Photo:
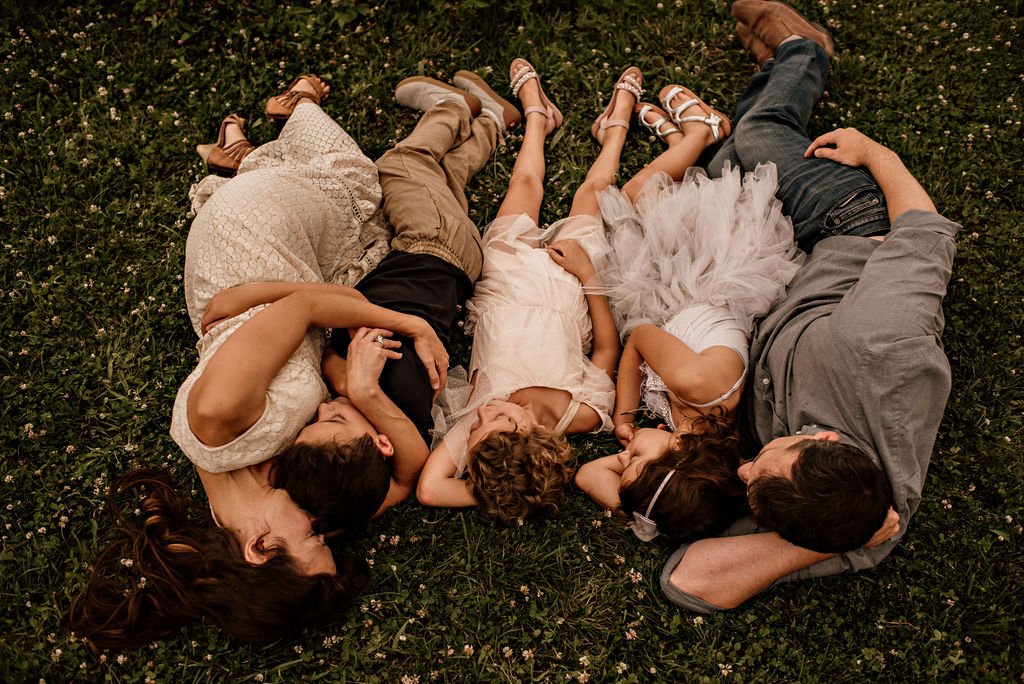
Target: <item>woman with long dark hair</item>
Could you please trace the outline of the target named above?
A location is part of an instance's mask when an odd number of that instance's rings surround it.
[[[388,253],[388,230],[380,214],[381,191],[375,166],[344,131],[318,107],[329,89],[314,74],[297,78],[286,93],[268,100],[267,115],[286,122],[278,139],[255,149],[244,137],[244,121],[234,114],[223,120],[217,144],[196,148],[211,169],[235,178],[206,177],[191,193],[195,215],[186,245],[185,298],[198,341],[198,365],[178,390],[170,433],[195,466],[210,505],[205,509],[177,492],[167,473],[145,470],[128,473],[111,490],[109,504],[117,538],[100,556],[86,590],[73,603],[66,626],[97,648],[138,646],[189,623],[210,622],[238,637],[256,642],[295,636],[302,627],[324,621],[346,606],[366,582],[366,564],[346,562],[338,566],[313,517],[289,494],[316,473],[312,469],[299,479],[279,465],[277,455],[292,448],[300,432],[314,416],[376,443],[357,455],[336,452],[334,434],[322,439],[308,434],[303,442],[316,444],[324,461],[357,471],[348,520],[331,520],[332,527],[355,527],[379,511],[390,489],[411,490],[422,464],[391,459],[390,443],[345,399],[332,400],[320,373],[326,327],[352,329],[348,371],[375,381],[387,359],[396,357],[391,334],[408,335],[426,368],[446,367],[447,357],[435,331],[422,319],[376,306],[350,287]]]

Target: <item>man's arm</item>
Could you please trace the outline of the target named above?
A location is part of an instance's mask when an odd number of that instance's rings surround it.
[[[829,159],[852,167],[864,166],[871,172],[883,193],[887,202],[890,221],[894,221],[905,212],[914,209],[937,212],[932,200],[894,152],[856,130],[851,128],[834,130],[819,137],[811,143],[803,156]]]
[[[720,537],[701,540],[691,544],[669,576],[674,588],[719,609],[735,608],[787,575],[804,569],[835,556],[812,551],[791,544],[772,532]],[[894,510],[890,509],[883,524],[864,547],[872,549],[895,536],[900,531],[900,518]]]
[[[730,537],[723,537],[700,540],[691,544],[669,578],[673,587],[720,609],[735,608],[786,575],[808,567],[833,556],[815,552],[790,544],[775,533],[762,533]]]

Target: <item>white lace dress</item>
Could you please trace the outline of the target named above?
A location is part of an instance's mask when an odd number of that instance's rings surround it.
[[[611,249],[598,264],[619,332],[624,337],[639,324],[660,326],[697,352],[719,345],[734,349],[743,361],[744,372],[728,393],[701,408],[721,403],[742,386],[749,358],[749,338],[755,318],[766,313],[781,296],[805,256],[794,245],[792,224],[776,198],[777,174],[775,164],[761,164],[741,180],[739,169],[726,166],[720,178],[709,179],[700,168],[690,168],[681,182],[675,183],[665,173],[652,177],[642,189],[635,206],[617,188],[609,188],[598,195]],[[672,426],[672,417],[665,382],[644,363],[643,399],[645,406]]]
[[[592,326],[583,289],[578,279],[553,262],[543,247],[557,239],[576,238],[593,260],[608,250],[600,218],[579,215],[558,221],[542,232],[530,217],[522,215],[498,218],[485,230],[483,273],[468,304],[467,330],[474,334],[469,378],[476,372],[475,388],[452,380],[435,410],[435,445],[442,436],[460,476],[466,466],[467,440],[476,409],[492,399],[506,399],[517,390],[529,387],[548,387],[568,391],[572,396],[571,407],[586,403],[601,416],[601,429],[611,429],[610,413],[614,403],[614,382],[588,359],[592,341]]]
[[[186,410],[189,392],[217,350],[245,322],[266,306],[253,308],[212,328],[204,337],[200,332],[200,322],[209,300],[222,289],[254,281],[325,282],[352,285],[376,266],[388,251],[389,232],[379,210],[381,194],[375,166],[344,131],[314,103],[301,103],[296,109],[277,140],[261,146],[244,159],[235,179],[207,177],[189,192],[195,217],[187,239],[184,285],[187,308],[198,339],[198,365],[178,390],[172,414],[171,435],[183,451],[199,467],[212,472],[223,472],[263,462],[288,447],[322,401],[330,396],[319,372],[325,337],[322,330],[311,330],[268,387],[264,414],[245,433],[224,446],[207,447],[190,431]]]

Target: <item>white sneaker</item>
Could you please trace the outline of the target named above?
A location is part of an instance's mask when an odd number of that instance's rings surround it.
[[[479,115],[482,107],[481,102],[475,95],[450,85],[429,77],[416,76],[404,79],[395,88],[395,98],[401,104],[425,112],[440,102],[451,101],[457,102],[466,108],[473,117]]]

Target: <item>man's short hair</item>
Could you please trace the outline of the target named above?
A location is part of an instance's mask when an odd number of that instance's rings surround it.
[[[800,453],[793,465],[791,478],[777,475],[765,475],[757,478],[748,489],[748,501],[753,519],[761,526],[774,531],[788,541],[798,546],[822,553],[841,553],[857,549],[867,543],[884,522],[892,500],[891,489],[883,472],[865,452],[852,445],[824,440],[807,439],[792,446]]]
[[[372,437],[366,435],[344,444],[295,444],[280,454],[274,471],[273,486],[285,489],[293,500],[313,517],[313,530],[319,534],[329,534],[363,525],[374,515],[385,499],[391,483],[391,472]]]

